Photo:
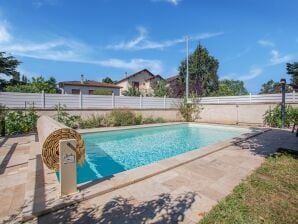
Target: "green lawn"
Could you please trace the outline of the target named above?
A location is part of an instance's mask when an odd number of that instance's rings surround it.
[[[217,205],[199,222],[200,224],[213,223],[241,224],[242,223],[252,224],[257,223],[276,223],[280,224],[283,223],[287,224],[294,223],[298,223],[298,155],[290,151],[280,150],[276,155],[269,157],[255,172],[239,185],[235,188],[233,192],[224,199]]]

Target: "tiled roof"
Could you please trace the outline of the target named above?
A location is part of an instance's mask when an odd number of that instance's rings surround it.
[[[144,81],[148,81],[153,79],[158,78],[159,78],[163,80],[165,79],[159,75],[155,75],[155,76],[149,78]]]
[[[65,85],[82,86],[96,87],[100,87],[117,88],[123,88],[119,86],[116,86],[118,85],[108,83],[100,82],[92,80],[87,80],[82,83],[80,82],[82,81],[71,81],[59,82],[59,86],[62,87]]]
[[[167,82],[171,82],[177,79],[179,75],[175,75],[175,76],[170,77],[166,79]]]
[[[130,78],[142,73],[142,72],[146,72],[153,77],[154,77],[154,73],[153,75],[149,70],[145,69],[144,69],[140,71],[139,71],[128,76],[118,81],[117,84]]]

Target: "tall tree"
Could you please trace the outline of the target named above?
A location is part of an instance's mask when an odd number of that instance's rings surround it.
[[[113,80],[109,77],[105,77],[107,78],[103,78],[102,81],[102,82],[107,83],[114,84],[118,81]]]
[[[20,74],[17,70],[17,67],[21,62],[16,59],[12,56],[7,56],[5,52],[0,52],[0,73],[2,73],[10,77],[15,80],[19,81],[20,79]]]
[[[189,88],[190,94],[195,94],[201,96],[207,96],[214,92],[218,89],[218,76],[217,72],[219,65],[218,60],[211,56],[206,48],[199,44],[193,53],[189,57]],[[179,92],[185,92],[185,88],[186,66],[186,60],[183,60],[179,68],[179,76],[181,76],[176,79],[180,82],[180,88],[184,91]]]
[[[281,86],[279,82],[274,82],[273,80],[269,80],[269,81],[263,84],[262,83],[262,87],[260,91],[260,94],[270,94],[281,93]],[[291,92],[291,90],[289,86],[286,86],[286,92]]]
[[[292,84],[298,85],[298,62],[293,62],[295,63],[287,63],[287,74],[291,75],[291,80]]]
[[[249,94],[247,90],[244,85],[244,82],[239,80],[230,80],[226,79],[224,80],[220,80],[219,82],[219,86],[218,90],[212,95],[219,96],[232,96],[245,95]]]

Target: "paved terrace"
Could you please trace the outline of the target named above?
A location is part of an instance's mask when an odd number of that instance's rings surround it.
[[[230,193],[235,186],[239,183],[263,162],[264,157],[272,153],[280,147],[298,150],[298,139],[288,131],[274,129],[240,143],[227,147],[201,158],[144,180],[99,196],[47,214],[30,221],[30,223],[64,223],[68,222],[87,223],[185,223],[196,223],[220,200]],[[33,185],[27,182],[33,177],[29,167],[30,161],[38,158],[31,158],[29,150],[30,143],[35,142],[37,138],[33,135],[20,137],[0,139],[0,162],[1,166],[0,173],[0,222],[16,222],[21,220],[26,187],[31,186],[33,192],[39,191],[44,192],[44,176],[38,176],[39,182]],[[43,164],[36,164],[37,168]],[[35,204],[39,201],[34,199]]]

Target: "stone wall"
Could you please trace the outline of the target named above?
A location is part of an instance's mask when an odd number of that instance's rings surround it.
[[[254,126],[263,126],[263,116],[266,110],[275,106],[275,104],[242,104],[238,105],[226,104],[213,105],[203,105],[203,109],[200,114],[200,122],[212,123],[227,124],[251,125]],[[141,110],[137,109],[131,111],[143,113],[143,117],[161,117],[169,121],[182,121],[181,117],[176,109],[172,109],[160,110],[153,109]],[[84,110],[70,110],[66,110],[71,114],[75,114],[79,115],[84,118],[86,118],[93,114],[103,115],[110,112],[110,110],[90,110],[92,109]],[[38,114],[52,115],[56,112],[52,110],[39,110]],[[298,107],[298,104],[291,104],[295,107]]]

